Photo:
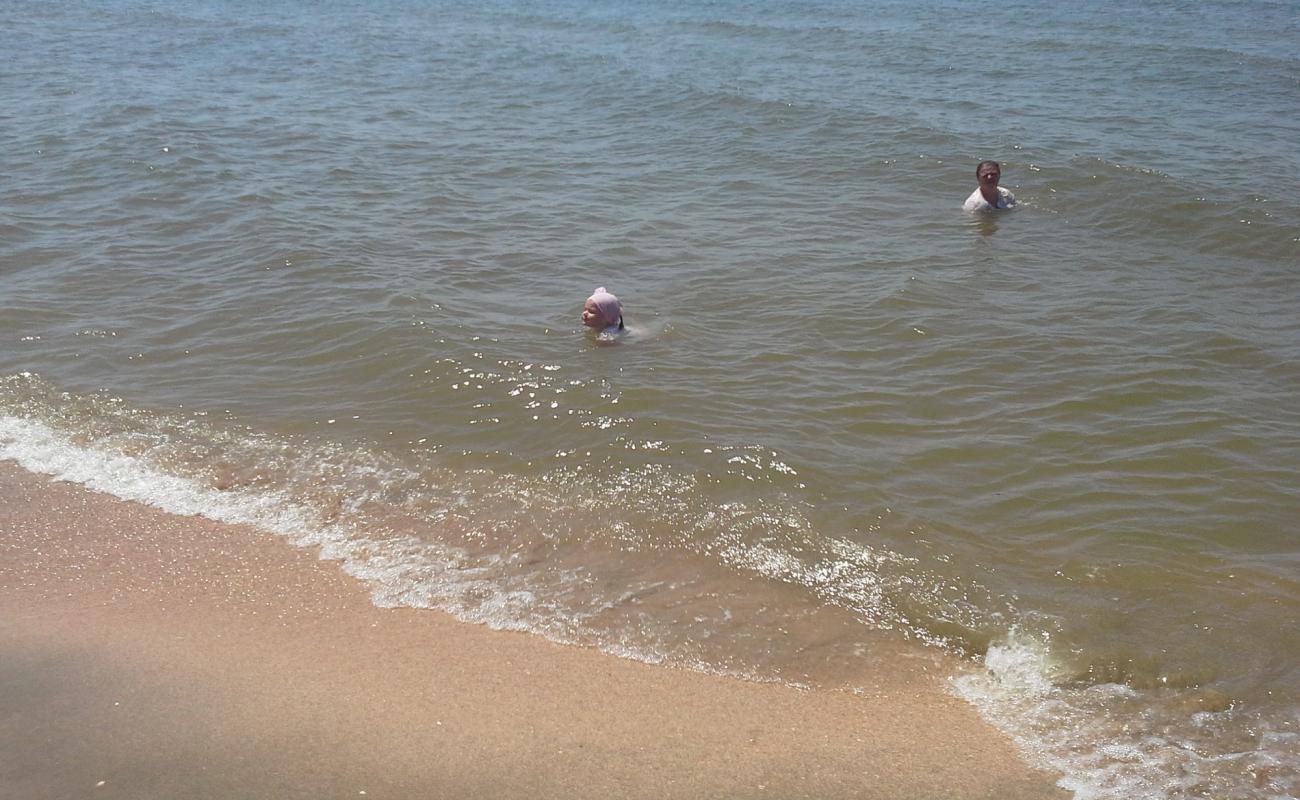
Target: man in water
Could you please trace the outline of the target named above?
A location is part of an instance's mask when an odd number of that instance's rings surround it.
[[[966,200],[962,208],[967,211],[979,211],[1011,208],[1017,204],[1014,195],[1008,190],[999,186],[1000,174],[1000,165],[995,161],[981,161],[977,167],[976,173],[979,186]]]

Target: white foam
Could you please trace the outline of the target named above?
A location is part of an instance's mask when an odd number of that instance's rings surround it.
[[[1286,774],[1277,774],[1269,787],[1245,788],[1239,777],[1257,768],[1275,766],[1292,754],[1287,772],[1294,774],[1295,741],[1262,735],[1253,749],[1228,751],[1213,730],[1194,742],[1186,737],[1196,727],[1161,693],[1144,693],[1116,683],[1081,687],[1057,684],[1051,679],[1055,671],[1046,640],[1014,629],[1006,641],[990,647],[981,668],[951,680],[954,693],[974,705],[987,720],[1011,736],[1030,760],[1063,775],[1057,784],[1074,793],[1075,800],[1173,800],[1189,796],[1252,798],[1268,800],[1285,796]],[[1216,717],[1239,728],[1244,722],[1224,719],[1232,712],[1220,712]]]
[[[1026,639],[1013,644],[996,645],[989,647],[984,660],[985,668],[1002,692],[1015,694],[1022,697],[1041,698],[1050,694],[1053,684],[1048,675],[1048,658],[1046,648],[1032,639]]]
[[[82,485],[124,499],[143,503],[179,515],[200,515],[217,521],[257,525],[297,541],[321,532],[319,528],[308,523],[311,516],[273,492],[221,491],[203,486],[192,480],[166,474],[129,455],[74,444],[40,422],[0,415],[0,458],[14,460],[27,470]]]
[[[11,459],[27,470],[71,482],[123,499],[143,503],[173,514],[202,516],[220,522],[252,525],[278,535],[299,546],[320,546],[322,559],[341,561],[345,571],[371,586],[373,601],[380,607],[405,606],[443,609],[463,620],[501,629],[532,631],[559,640],[552,630],[541,630],[535,619],[536,598],[530,591],[497,587],[492,575],[492,559],[471,559],[453,547],[407,538],[393,538],[381,542],[359,536],[340,525],[323,522],[316,511],[293,501],[286,493],[272,490],[218,490],[187,478],[167,474],[138,457],[76,444],[41,422],[9,416],[0,416],[0,459]]]

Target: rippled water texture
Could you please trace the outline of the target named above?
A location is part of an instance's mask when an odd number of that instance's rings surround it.
[[[1084,797],[1279,797],[1299,794],[1300,584],[1300,212],[1294,188],[1300,175],[1300,13],[1294,3],[1094,4],[1085,9],[939,3],[385,3],[304,7],[272,3],[11,3],[0,7],[6,37],[0,124],[0,456],[181,512],[252,521],[341,559],[384,603],[428,607],[640,658],[799,684],[856,687],[906,639],[971,659],[953,686]],[[994,217],[960,212],[982,158],[998,158],[1021,207]],[[630,332],[604,342],[577,324],[584,297],[600,284],[622,297]]]

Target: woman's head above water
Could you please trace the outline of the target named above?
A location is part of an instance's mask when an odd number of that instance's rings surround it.
[[[623,329],[622,305],[616,296],[608,292],[605,287],[598,287],[586,301],[582,315],[583,324],[599,331],[612,326]]]

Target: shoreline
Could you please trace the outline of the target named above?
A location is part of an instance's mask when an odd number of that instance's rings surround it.
[[[0,461],[0,795],[27,798],[435,797],[682,798],[1068,798],[1048,774],[1024,764],[1009,740],[943,687],[944,676],[907,663],[876,676],[872,692],[813,691],[657,666],[458,621],[439,611],[373,606],[365,586],[315,554],[252,527],[178,516],[26,471],[9,461]]]

